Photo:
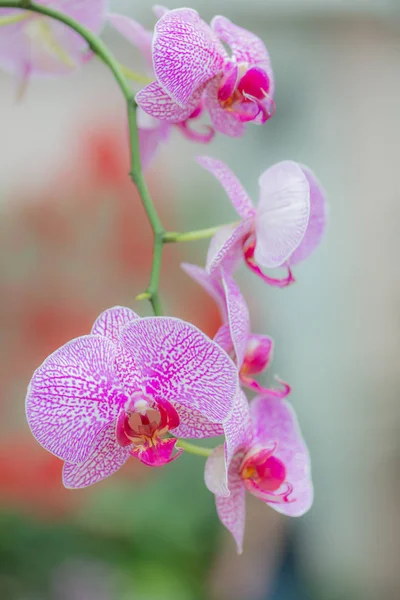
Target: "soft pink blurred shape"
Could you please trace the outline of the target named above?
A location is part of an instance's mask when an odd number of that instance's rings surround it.
[[[247,266],[267,283],[280,287],[286,286],[294,281],[290,266],[308,257],[320,243],[326,224],[326,203],[323,190],[309,169],[292,161],[284,161],[274,165],[264,172],[259,179],[260,193],[258,206],[254,207],[250,198],[238,179],[224,163],[211,157],[199,157],[198,162],[215,176],[225,190],[241,220],[237,226],[227,226],[222,228],[211,242],[208,253],[206,269],[211,274],[223,265],[231,272],[236,266],[240,256],[244,256]],[[260,267],[269,268],[286,267],[288,271],[287,278],[276,279],[264,274]]]
[[[157,80],[139,92],[136,97],[138,104],[151,115],[171,123],[182,121],[189,115],[194,101],[203,95],[206,108],[210,114],[213,126],[216,130],[233,137],[238,137],[244,134],[246,122],[263,123],[273,115],[275,107],[272,97],[274,89],[273,75],[268,53],[262,41],[255,35],[235,25],[224,17],[218,16],[213,19],[211,27],[201,19],[195,9],[181,8],[166,12],[156,24],[152,52],[154,69]],[[227,43],[231,50],[230,57],[221,42]]]
[[[128,308],[118,306],[107,310],[95,321],[90,334],[73,339],[50,355],[35,372],[28,387],[26,402],[26,416],[33,435],[43,447],[65,461],[63,480],[66,487],[79,488],[94,484],[118,471],[131,455],[149,466],[162,466],[178,457],[183,449],[174,448],[178,440],[163,437],[171,430],[187,427],[190,437],[200,438],[209,437],[209,428],[223,424],[231,414],[238,383],[236,368],[221,348],[192,325],[181,320],[169,317],[141,318]]]
[[[151,104],[155,103],[155,110],[145,112],[145,106],[139,107],[138,114],[139,139],[141,152],[142,166],[147,169],[155,155],[160,143],[167,140],[171,131],[171,122],[175,122],[176,126],[187,139],[201,143],[209,143],[215,135],[211,127],[207,127],[202,130],[193,130],[191,124],[201,116],[203,109],[200,93],[194,95],[190,103],[183,109],[175,104],[155,82],[147,86],[152,92]],[[144,59],[148,75],[154,77],[152,57],[152,47],[153,33],[147,30],[135,20],[119,14],[109,13],[107,17],[108,22],[130,43],[138,48]],[[169,12],[164,7],[156,6],[153,10],[158,16]],[[161,115],[169,114],[169,120],[159,120],[158,107],[162,107]]]
[[[51,594],[51,600],[115,600],[117,592],[116,585],[116,575],[107,564],[91,560],[77,559],[73,559],[64,562],[55,569],[52,575]]]
[[[245,521],[245,493],[246,489],[252,494],[279,512],[288,516],[301,516],[312,506],[313,492],[308,451],[299,429],[294,411],[285,400],[278,400],[259,395],[250,403],[250,415],[246,416],[247,401],[245,397],[238,398],[241,409],[237,414],[237,419],[244,420],[251,418],[251,426],[243,428],[245,435],[237,444],[230,454],[221,446],[215,449],[206,464],[205,475],[206,486],[216,495],[216,504],[219,517],[236,541],[238,552],[242,552]],[[226,490],[226,475],[228,491]]]
[[[0,67],[15,74],[22,80],[34,76],[55,76],[69,73],[86,62],[92,55],[86,42],[74,31],[56,20],[41,15],[34,12],[1,8],[0,13]],[[39,0],[38,3],[63,12],[82,24],[95,33],[99,33],[104,25],[108,0]]]

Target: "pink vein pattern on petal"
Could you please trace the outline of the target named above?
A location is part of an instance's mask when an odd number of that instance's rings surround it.
[[[270,80],[270,88],[269,93],[272,97],[274,90],[274,81],[270,58],[267,50],[262,40],[254,34],[234,24],[228,19],[222,16],[215,16],[211,23],[211,26],[220,39],[230,47],[234,58],[239,63],[248,63],[249,66],[261,66],[266,72]]]
[[[179,123],[186,120],[193,112],[200,101],[201,95],[203,90],[200,88],[195,92],[186,105],[182,107],[175,102],[163,89],[157,82],[153,82],[138,92],[135,98],[139,106],[148,114],[157,119],[171,123]]]
[[[215,448],[207,459],[205,466],[205,471],[204,475],[206,487],[215,495],[227,497],[229,495],[229,491],[227,487],[227,480],[224,445],[220,445]]]
[[[100,335],[106,337],[115,342],[117,341],[119,333],[125,324],[134,319],[140,318],[136,313],[127,307],[116,306],[106,310],[100,314],[94,323],[91,332],[92,335]]]
[[[133,45],[137,47],[144,58],[148,66],[152,68],[152,39],[153,35],[151,31],[146,30],[141,24],[134,20],[123,15],[112,13],[108,13],[107,18],[108,22],[129,42]]]
[[[232,361],[220,347],[194,326],[179,319],[159,317],[149,317],[132,321],[126,325],[121,334],[120,339],[126,353],[130,355],[132,362],[137,368],[146,393],[157,400],[178,401],[181,405],[197,410],[211,421],[221,423],[230,415],[238,385],[237,371]],[[122,372],[119,361],[117,370],[123,384],[130,383],[130,370],[126,365]]]
[[[311,478],[311,471],[309,454],[299,428],[294,410],[287,401],[260,395],[253,400],[250,407],[256,442],[267,447],[273,443],[277,443],[277,448],[274,455],[284,463],[286,470],[286,480],[294,487],[289,497],[290,502],[281,504],[271,503],[272,507],[279,512],[291,516],[300,516],[309,510],[313,501],[313,488]]]
[[[208,251],[206,265],[207,272],[211,274],[223,264],[224,268],[226,272],[233,272],[237,265],[243,254],[242,248],[245,240],[252,230],[253,222],[252,218],[241,222],[237,226],[231,225],[221,227],[211,240]]]
[[[309,219],[310,207],[310,193],[308,181],[299,165],[292,161],[283,161],[269,168],[259,179],[260,191],[260,198],[255,221],[256,237],[255,260],[263,267],[272,268],[280,266],[285,262],[299,245],[306,231]]]
[[[233,411],[231,415],[224,425],[224,429],[226,438],[225,447],[226,464],[228,469],[235,454],[244,449],[250,444],[252,437],[252,425],[249,406],[246,396],[240,388],[235,399]]]
[[[308,258],[320,243],[326,227],[327,215],[327,206],[325,194],[321,185],[311,170],[301,164],[300,166],[308,181],[310,188],[310,215],[308,225],[304,236],[300,244],[290,257],[290,265],[294,265]]]
[[[239,473],[240,465],[244,455],[240,453],[233,458],[229,472],[228,482],[230,493],[229,497],[216,496],[216,506],[219,518],[223,524],[232,534],[237,545],[237,550],[240,555],[243,550],[243,541],[245,525],[245,487]]]
[[[76,463],[83,462],[88,456],[93,442],[102,429],[116,417],[121,390],[114,373],[113,364],[115,353],[115,345],[105,337],[89,335],[74,339],[51,354],[35,372],[29,385],[26,401],[26,412],[29,425],[35,438],[46,449],[65,461]]]
[[[96,483],[106,478],[116,472],[128,460],[130,453],[131,446],[121,447],[117,442],[115,429],[116,424],[113,422],[106,426],[94,441],[89,456],[84,463],[79,464],[65,463],[63,470],[63,482],[65,487],[74,489],[86,487]]]
[[[233,351],[233,344],[229,326],[226,322],[218,330],[214,337],[214,341],[219,345],[229,354]]]
[[[221,424],[211,422],[197,410],[182,405],[178,402],[174,402],[174,406],[178,413],[180,419],[180,423],[177,427],[173,429],[173,435],[178,437],[200,439],[219,436],[224,434],[224,430]]]
[[[224,189],[228,196],[232,202],[233,206],[240,217],[244,219],[255,216],[255,209],[249,196],[239,180],[226,164],[214,158],[205,156],[197,156],[197,162],[215,176]]]
[[[245,123],[240,121],[235,115],[234,112],[222,107],[218,98],[218,91],[222,80],[222,76],[218,75],[211,80],[206,86],[204,96],[204,101],[206,109],[209,111],[211,120],[215,130],[228,136],[233,137],[240,137],[244,135],[246,128]]]
[[[156,23],[153,41],[153,63],[156,76],[159,82],[175,101],[183,107],[187,104],[196,90],[221,70],[227,54],[222,45],[209,26],[201,19],[196,11],[192,9],[182,8],[169,11]]]
[[[230,329],[231,337],[235,351],[236,357],[236,364],[239,370],[242,365],[245,356],[250,330],[250,317],[247,305],[244,298],[241,293],[239,288],[231,274],[227,273],[221,267],[221,272],[226,298],[228,317],[228,321]]]

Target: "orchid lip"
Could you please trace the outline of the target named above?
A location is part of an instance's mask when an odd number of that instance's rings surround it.
[[[131,454],[149,466],[161,466],[175,459],[182,452],[179,452],[173,456],[176,440],[164,437],[169,431],[177,427],[180,421],[178,414],[172,404],[167,401],[157,401],[145,395],[141,394],[129,399],[121,409],[117,419],[116,434],[117,440],[121,447],[132,445]]]

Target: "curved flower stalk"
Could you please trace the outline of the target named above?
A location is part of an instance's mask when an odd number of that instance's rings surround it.
[[[57,350],[36,370],[29,385],[26,403],[27,419],[33,434],[43,447],[65,461],[63,479],[65,487],[78,488],[93,484],[115,473],[132,455],[148,466],[161,466],[179,457],[182,448],[175,453],[177,440],[166,436],[168,432],[184,437],[204,438],[221,433],[222,425],[230,418],[238,385],[237,370],[225,352],[215,343],[193,326],[178,319],[161,317],[141,318],[128,308],[115,307],[102,313],[94,323],[91,334],[74,339]]]
[[[244,394],[236,398],[239,405],[235,407],[234,412],[240,419],[235,424],[246,422],[247,426],[242,428],[243,434],[234,449],[228,455],[226,446],[217,447],[207,461],[205,471],[205,482],[210,491],[215,494],[217,511],[221,521],[232,534],[237,544],[238,553],[242,552],[245,523],[245,496],[246,490],[282,514],[294,517],[303,515],[311,507],[313,500],[313,490],[309,454],[301,434],[294,411],[287,401],[277,402],[267,396],[259,395],[251,403],[249,408]]]
[[[167,140],[173,126],[179,129],[182,134],[190,140],[202,143],[210,143],[214,136],[214,129],[208,126],[202,131],[193,129],[192,123],[200,117],[203,111],[203,101],[199,100],[191,112],[185,119],[173,124],[150,115],[139,107],[138,114],[138,121],[141,155],[143,168],[147,168],[154,157],[160,143]],[[145,61],[149,78],[155,78],[152,61],[152,47],[153,33],[131,18],[119,14],[109,13],[107,17],[110,24],[130,43],[138,48]],[[167,13],[169,9],[157,5],[153,9],[158,19]]]
[[[155,25],[152,56],[156,80],[135,95],[137,103],[151,116],[172,123],[179,123],[186,120],[203,100],[215,130],[232,137],[239,137],[244,135],[246,123],[251,122],[259,124],[265,123],[274,113],[275,105],[273,101],[274,81],[269,55],[262,41],[252,33],[235,25],[223,16],[215,16],[210,27],[193,9],[181,8],[166,12]],[[230,47],[231,55],[225,50],[223,43]]]
[[[86,42],[75,31],[58,21],[37,13],[20,9],[0,8],[0,67],[15,74],[18,78],[24,81],[33,76],[55,76],[68,74],[89,60],[92,54]],[[95,33],[99,33],[104,26],[107,6],[107,0],[44,0],[39,0],[38,4],[61,11],[82,24]]]
[[[272,286],[284,287],[294,282],[291,267],[304,260],[314,251],[321,241],[326,225],[326,200],[322,188],[312,172],[308,168],[293,161],[285,161],[275,164],[264,172],[259,179],[260,193],[258,207],[254,206],[250,198],[238,179],[224,163],[211,157],[198,157],[199,164],[212,173],[224,188],[241,220],[237,226],[222,226],[210,243],[207,259],[206,270],[210,275],[224,266],[226,271],[232,272],[243,257],[249,269]],[[273,278],[265,274],[262,269],[282,267],[287,268],[287,276],[282,279]]]
[[[282,385],[282,389],[264,388],[254,377],[267,369],[272,361],[274,341],[270,336],[251,333],[249,311],[245,300],[233,277],[222,268],[218,271],[214,271],[211,275],[196,265],[184,263],[181,266],[188,275],[203,287],[216,302],[219,308],[223,322],[214,339],[233,359],[239,371],[240,380],[243,385],[259,393],[277,398],[284,398],[290,393],[291,387],[279,379],[278,380]]]

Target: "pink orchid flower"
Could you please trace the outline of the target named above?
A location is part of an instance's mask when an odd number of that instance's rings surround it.
[[[291,391],[289,384],[277,379],[282,385],[282,389],[264,388],[254,377],[267,369],[272,361],[274,341],[270,336],[251,333],[249,311],[245,300],[239,288],[231,274],[226,272],[223,268],[210,274],[196,265],[184,263],[181,266],[188,275],[203,287],[216,302],[219,308],[223,322],[214,339],[234,360],[238,368],[241,383],[251,389],[270,397],[285,398]]]
[[[75,31],[55,20],[31,11],[1,8],[0,13],[0,67],[17,75],[20,79],[25,80],[31,76],[50,76],[61,75],[69,73],[87,61],[92,56],[86,43]],[[44,0],[38,0],[38,4],[53,8],[70,16],[94,32],[99,34],[104,24],[107,4],[107,0]]]
[[[211,240],[207,258],[206,269],[209,275],[219,270],[222,264],[226,270],[232,272],[242,257],[253,272],[271,285],[284,287],[294,282],[291,267],[308,258],[321,241],[326,225],[326,214],[327,210],[325,196],[321,186],[310,169],[292,161],[285,161],[275,164],[264,172],[259,179],[260,193],[258,207],[254,206],[246,191],[238,179],[224,163],[211,157],[198,157],[199,164],[212,173],[224,188],[241,220],[237,225],[223,226]],[[288,275],[282,279],[273,278],[265,274],[261,268],[285,267]]]
[[[182,134],[190,140],[202,143],[209,143],[214,137],[214,130],[207,125],[205,131],[194,130],[190,125],[202,115],[204,104],[200,98],[189,115],[182,120],[173,124],[146,113],[139,105],[138,121],[141,155],[143,168],[147,168],[155,155],[160,143],[168,138],[173,126],[179,129]],[[152,58],[152,48],[153,32],[147,30],[140,24],[134,20],[122,15],[110,13],[107,18],[111,25],[130,43],[138,48],[144,58],[149,76],[154,77]],[[160,18],[169,11],[164,7],[156,5],[153,10],[157,18]]]
[[[232,534],[236,542],[238,553],[242,552],[245,523],[245,494],[246,490],[282,514],[294,517],[303,515],[311,507],[313,500],[313,488],[311,478],[310,460],[307,448],[301,434],[294,411],[287,401],[276,402],[274,399],[260,395],[252,401],[249,408],[244,394],[238,395],[234,413],[242,426],[242,437],[238,437],[236,446],[228,453],[226,447],[220,446],[215,449],[207,461],[205,471],[205,482],[210,491],[215,494],[217,511],[221,521]],[[232,418],[232,426],[236,425]]]
[[[95,483],[115,473],[132,455],[148,466],[161,466],[177,458],[183,449],[174,454],[177,439],[164,436],[171,430],[176,437],[205,438],[223,433],[223,424],[230,416],[238,386],[237,370],[231,360],[220,347],[192,325],[175,318],[153,317],[141,318],[128,308],[114,307],[103,312],[94,323],[91,334],[74,339],[57,350],[36,370],[29,385],[26,403],[27,419],[33,435],[43,447],[65,461],[63,472],[64,486],[71,488],[81,488]]]
[[[135,100],[149,115],[171,123],[182,122],[190,116],[203,98],[215,130],[232,137],[239,137],[244,134],[246,123],[251,121],[258,124],[264,123],[273,115],[275,108],[273,100],[274,82],[269,55],[262,41],[252,33],[235,25],[223,16],[216,16],[210,26],[200,18],[195,9],[181,8],[166,12],[155,25],[152,56],[156,80],[138,93]],[[223,43],[230,47],[231,55],[226,51]]]

